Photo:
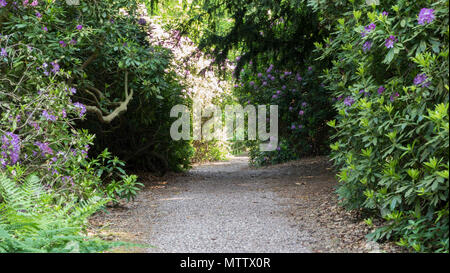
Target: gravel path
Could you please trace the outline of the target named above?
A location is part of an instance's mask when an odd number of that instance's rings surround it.
[[[358,213],[348,212],[338,206],[335,191],[336,181],[327,157],[315,157],[257,169],[248,167],[248,157],[234,157],[226,162],[219,162],[197,165],[191,171],[181,174],[170,174],[164,177],[155,177],[148,173],[138,174],[145,187],[136,200],[97,214],[91,220],[95,233],[106,239],[130,241],[152,245],[155,248],[128,250],[117,249],[120,252],[197,252],[201,253],[220,252],[242,253],[251,252],[402,252],[392,243],[379,245],[375,243],[368,243],[364,236],[371,231]]]
[[[272,170],[249,170],[246,157],[235,157],[230,161],[198,166],[188,173],[188,178],[180,177],[171,183],[172,190],[161,195],[156,201],[159,216],[153,219],[152,230],[148,243],[157,247],[149,252],[311,252],[301,243],[310,236],[296,227],[283,213],[285,209],[281,204],[283,200],[271,189],[272,178],[278,178],[279,173]]]

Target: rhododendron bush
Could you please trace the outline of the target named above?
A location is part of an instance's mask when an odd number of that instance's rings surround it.
[[[182,101],[180,87],[172,73],[166,73],[170,60],[170,52],[162,47],[151,47],[145,39],[144,22],[137,19],[137,1],[83,1],[77,6],[68,5],[65,1],[0,1],[0,183],[0,251],[17,247],[17,251],[24,251],[23,247],[36,247],[22,243],[42,232],[53,232],[54,236],[64,235],[71,236],[79,233],[83,227],[78,225],[75,229],[64,224],[64,210],[76,211],[75,206],[86,213],[79,213],[77,223],[83,223],[89,215],[108,202],[116,203],[121,199],[129,200],[135,197],[141,186],[136,176],[126,174],[123,162],[116,157],[113,141],[109,152],[104,143],[118,137],[104,132],[116,132],[127,128],[146,130],[148,139],[152,136],[169,141],[165,135],[157,134],[156,121],[160,127],[170,125],[169,117],[157,120],[156,116],[168,113],[172,105]],[[163,149],[171,148],[180,151],[171,153],[169,159],[159,155],[158,162],[168,160],[175,166],[189,164],[189,144],[181,142],[173,145],[164,145]],[[41,243],[63,248],[65,244],[77,244],[80,251],[93,251],[98,248],[82,248],[79,244],[85,237],[73,237],[78,243],[66,239],[62,240],[50,236]],[[21,216],[14,213],[16,207],[22,207],[21,213],[27,216],[27,225],[33,225],[31,234],[25,224],[24,230],[11,228]],[[27,208],[27,195],[42,192],[46,194],[39,207]],[[46,212],[50,220],[52,216],[58,224],[49,225],[36,218],[46,206],[55,208]],[[122,148],[134,140],[128,135]],[[54,232],[53,228],[65,229],[68,233]],[[146,116],[136,124],[136,116]],[[141,108],[140,112],[128,111]]]
[[[328,89],[332,91],[336,100],[335,107],[338,112],[337,119],[328,123],[337,130],[333,137],[332,158],[338,169],[339,186],[338,193],[344,206],[350,209],[363,209],[385,219],[386,224],[368,237],[375,240],[387,239],[396,240],[398,244],[419,251],[448,251],[449,215],[448,201],[449,193],[449,121],[448,110],[449,90],[448,81],[449,67],[448,56],[449,50],[448,1],[381,1],[381,5],[369,6],[363,1],[351,1],[351,5],[343,1],[323,2],[310,1],[312,6],[335,31],[324,43],[317,43],[317,52],[321,54],[318,60],[332,60],[332,66],[324,71],[323,81]],[[372,220],[368,218],[366,223],[371,224]]]
[[[294,72],[287,70],[279,70],[272,64],[266,67],[252,67],[254,62],[250,62],[248,66],[242,70],[235,84],[235,93],[240,100],[242,105],[279,105],[279,144],[274,151],[268,152],[259,151],[259,141],[249,141],[251,163],[256,166],[274,164],[300,158],[306,156],[326,154],[328,150],[328,144],[329,129],[325,122],[333,117],[334,112],[331,106],[332,101],[323,85],[318,80],[317,68],[310,66],[300,72]]]

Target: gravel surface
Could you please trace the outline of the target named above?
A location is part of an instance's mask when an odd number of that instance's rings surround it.
[[[197,167],[189,173],[189,180],[181,176],[171,183],[172,191],[157,200],[158,209],[160,216],[155,218],[152,225],[153,229],[148,242],[156,247],[150,252],[310,252],[302,243],[309,235],[296,228],[283,213],[285,209],[280,203],[281,199],[271,188],[271,179],[277,177],[278,173],[271,171],[260,171],[248,169],[247,158],[243,157],[237,157],[229,162],[214,163]]]
[[[399,252],[400,250],[391,244],[366,243],[365,235],[371,230],[364,223],[360,214],[347,212],[338,206],[335,191],[336,182],[327,157],[316,157],[258,169],[248,167],[248,157],[232,157],[229,161],[195,165],[191,171],[181,174],[172,174],[159,178],[147,173],[138,174],[146,186],[135,202],[125,203],[120,207],[109,209],[107,213],[100,213],[91,219],[99,235],[109,239],[118,239],[153,245],[153,248],[137,249],[133,252],[189,252],[207,253],[212,252],[231,252],[235,253],[252,252],[378,252]]]

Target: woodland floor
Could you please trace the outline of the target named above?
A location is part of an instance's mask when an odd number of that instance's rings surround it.
[[[150,174],[140,174],[141,182],[145,183],[145,188],[135,201],[96,214],[91,220],[93,231],[106,239],[130,241],[155,246],[150,248],[117,249],[116,252],[198,252],[202,253],[215,252],[395,252],[402,251],[392,243],[379,244],[366,242],[365,235],[371,231],[358,213],[349,213],[339,207],[334,189],[337,183],[327,157],[316,157],[263,168],[252,168],[248,166],[248,158],[244,156],[232,158],[228,161],[195,165],[191,171],[181,174],[170,174],[163,177],[155,177]]]

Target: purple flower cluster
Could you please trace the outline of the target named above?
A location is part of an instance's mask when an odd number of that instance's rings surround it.
[[[69,181],[71,185],[74,186],[74,181],[72,177],[70,176],[65,176],[61,177],[61,180],[64,185],[68,183]]]
[[[384,86],[380,86],[377,91],[380,96],[385,90],[385,87]]]
[[[0,147],[0,163],[2,167],[6,167],[8,165],[13,165],[19,160],[20,154],[21,144],[20,137],[12,132],[9,132],[2,136],[1,141],[2,145]]]
[[[73,105],[80,110],[79,116],[81,117],[79,118],[83,117],[86,112],[86,108],[83,104],[79,102],[75,102]]]
[[[395,98],[400,96],[398,92],[395,93],[390,96],[390,100],[392,103],[395,99]]]
[[[428,85],[431,83],[427,82],[428,76],[424,73],[420,73],[422,74],[417,74],[413,81],[414,85],[424,87],[430,86]]]
[[[147,22],[144,18],[140,18],[138,21],[138,24],[141,25],[146,25],[147,23]]]
[[[58,63],[56,62],[51,62],[52,67],[50,71],[56,74],[56,73],[60,71],[60,67]],[[49,76],[50,73],[47,71],[48,65],[47,63],[43,63],[42,67],[43,71],[43,73],[47,76]],[[41,69],[41,67],[36,68],[39,69]]]
[[[47,110],[44,110],[42,113],[42,115],[46,120],[51,121],[56,121],[57,119],[57,117],[51,114],[49,114]]]
[[[365,53],[370,50],[372,46],[372,42],[370,41],[366,41],[363,45],[363,52]]]
[[[349,96],[345,98],[344,101],[344,105],[349,106],[353,105],[355,101],[351,96]]]
[[[7,57],[7,52],[5,48],[0,48],[0,56],[5,57]]]
[[[425,25],[425,23],[430,23],[434,21],[435,17],[434,12],[436,10],[432,9],[422,8],[418,16],[417,21],[418,19],[418,24],[423,25]]]
[[[0,7],[5,7],[7,4],[8,3],[4,0],[0,0]]]
[[[47,154],[53,154],[53,150],[49,147],[49,144],[45,142],[46,143],[39,142],[35,142],[35,146],[37,146],[41,152],[41,155],[44,156]]]
[[[389,38],[388,37],[385,41],[385,44],[386,48],[393,48],[394,44],[399,40],[393,35],[390,35]]]
[[[375,23],[371,23],[365,27],[363,32],[361,32],[361,36],[364,37],[369,33],[374,30],[375,30],[376,26],[376,24]]]
[[[51,62],[52,67],[51,72],[55,73],[55,74],[60,71],[60,67],[58,63],[56,62]]]
[[[358,92],[361,94],[365,96],[369,96],[371,94],[368,92],[364,90],[366,89],[362,89]]]

